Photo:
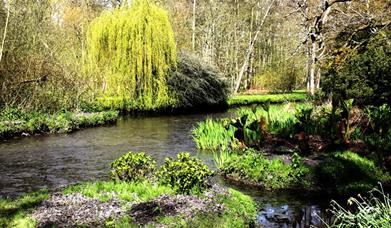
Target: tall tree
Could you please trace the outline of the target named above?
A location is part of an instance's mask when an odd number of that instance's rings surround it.
[[[129,102],[130,108],[147,109],[152,109],[162,107],[168,105],[171,101],[166,83],[167,73],[176,65],[176,47],[173,32],[166,11],[147,1],[143,0],[133,2],[132,7],[121,7],[109,12],[106,12],[93,21],[88,34],[88,42],[89,66],[95,75],[94,79],[98,82],[98,88],[101,87],[101,95],[114,97],[121,101],[124,100]]]

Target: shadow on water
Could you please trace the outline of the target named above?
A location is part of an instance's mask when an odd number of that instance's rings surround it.
[[[223,117],[231,114],[223,113],[168,116],[125,118],[118,121],[116,125],[82,130],[71,134],[51,135],[46,135],[0,141],[0,198],[15,197],[23,193],[35,191],[45,188],[54,189],[68,185],[87,181],[107,179],[110,162],[128,151],[143,151],[152,156],[161,164],[167,156],[174,157],[178,152],[187,151],[201,159],[212,168],[214,169],[213,154],[204,152],[197,152],[191,134],[192,127],[198,122],[210,117]],[[234,187],[254,197],[259,207],[257,221],[267,227],[292,227],[293,221],[299,221],[300,227],[305,227],[309,224],[317,225],[319,223],[313,214],[322,211],[331,199],[319,197],[309,197],[296,192],[271,192],[245,189],[219,179],[217,181],[225,185]]]

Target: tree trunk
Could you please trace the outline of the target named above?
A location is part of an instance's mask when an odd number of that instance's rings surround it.
[[[315,81],[316,63],[317,60],[316,55],[317,47],[316,38],[313,34],[311,37],[311,58],[310,65],[309,84],[309,93],[312,95],[316,94],[315,93]]]

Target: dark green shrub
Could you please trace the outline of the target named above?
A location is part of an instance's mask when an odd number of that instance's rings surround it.
[[[111,163],[111,169],[110,173],[112,179],[116,180],[129,182],[136,181],[141,181],[150,178],[152,178],[156,169],[156,163],[151,157],[142,152],[140,153],[127,152],[129,153],[123,155]]]
[[[343,49],[341,54],[336,57],[326,70],[322,82],[322,88],[326,95],[333,94],[334,104],[342,104],[342,101],[353,98],[355,101],[355,105],[380,105],[384,103],[391,103],[391,46],[386,37],[391,34],[390,30],[385,30],[385,35],[378,35],[375,37],[371,37],[369,42],[365,42],[359,47],[355,49]]]
[[[220,73],[213,67],[201,61],[199,57],[184,53],[179,53],[178,58],[177,70],[169,76],[168,81],[169,91],[174,91],[177,97],[177,102],[176,106],[179,108],[191,108],[205,106],[225,105],[228,94],[228,85],[223,81]]]
[[[172,160],[171,158],[166,158],[165,163],[161,167],[158,173],[159,182],[165,185],[171,186],[177,192],[181,193],[188,194],[192,192],[201,192],[208,187],[208,180],[212,173],[206,165],[200,160],[196,158],[190,156],[190,154],[182,152],[178,154],[176,160]]]

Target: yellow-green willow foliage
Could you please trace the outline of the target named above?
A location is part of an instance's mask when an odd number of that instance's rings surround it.
[[[120,102],[123,108],[132,109],[152,109],[164,107],[170,105],[173,100],[170,95],[167,87],[166,78],[170,68],[174,68],[176,63],[176,47],[172,28],[167,15],[166,11],[145,0],[135,1],[131,7],[121,7],[109,12],[104,13],[93,21],[89,29],[87,38],[88,44],[88,68],[94,75],[94,80],[102,94],[104,102],[113,101]],[[111,104],[117,107],[120,104]]]

